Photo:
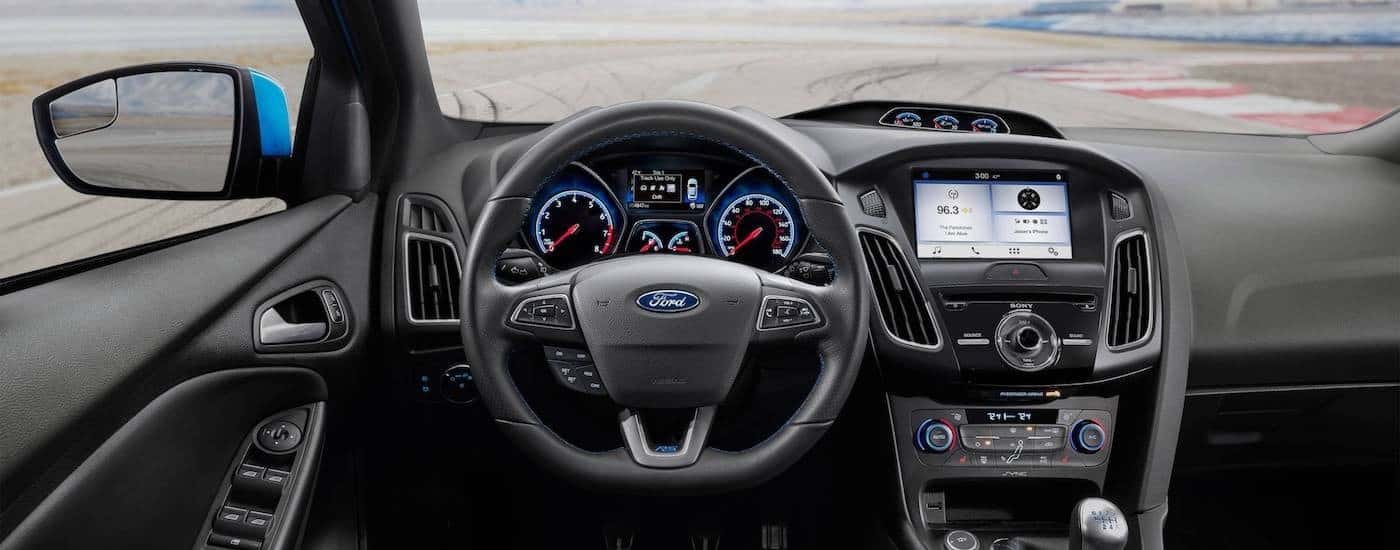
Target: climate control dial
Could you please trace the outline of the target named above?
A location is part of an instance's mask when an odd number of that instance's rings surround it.
[[[1086,454],[1095,454],[1104,447],[1106,440],[1106,433],[1102,426],[1093,420],[1081,420],[1074,425],[1071,431],[1071,441],[1076,451]]]
[[[921,423],[915,434],[916,446],[924,452],[943,453],[953,448],[956,443],[957,436],[954,428],[943,420],[928,419]]]

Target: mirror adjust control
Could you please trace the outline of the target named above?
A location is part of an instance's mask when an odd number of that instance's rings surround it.
[[[295,450],[301,441],[302,435],[300,427],[293,423],[283,420],[277,420],[266,424],[258,430],[257,443],[262,449],[275,454],[281,454]]]
[[[262,547],[261,541],[242,537],[229,536],[217,533],[211,533],[208,539],[208,544],[216,547],[234,549],[245,549],[256,550]]]
[[[513,321],[520,324],[542,326],[554,328],[570,329],[574,327],[573,317],[568,298],[563,295],[552,295],[529,298],[521,302],[512,317]]]

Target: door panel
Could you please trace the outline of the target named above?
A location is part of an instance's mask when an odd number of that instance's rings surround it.
[[[6,382],[0,388],[0,533],[7,534],[0,548],[80,546],[85,535],[106,546],[163,548],[192,546],[239,446],[263,418],[286,408],[323,402],[328,432],[338,396],[351,395],[365,356],[370,297],[369,269],[376,201],[372,196],[357,203],[334,195],[201,238],[0,297],[0,369]],[[286,290],[311,280],[331,281],[340,289],[353,322],[340,348],[324,352],[259,354],[253,346],[256,306]]]
[[[264,418],[285,409],[325,401],[327,392],[324,380],[309,369],[262,367],[227,370],[196,377],[167,391],[141,411],[95,451],[0,544],[0,548],[181,548],[193,546],[234,456],[252,428]],[[307,437],[303,451],[320,442]]]

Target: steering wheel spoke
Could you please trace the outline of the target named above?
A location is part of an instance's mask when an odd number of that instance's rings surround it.
[[[714,420],[717,406],[711,405],[690,409],[688,417],[683,426],[672,426],[671,433],[655,433],[655,426],[649,433],[643,411],[628,409],[621,414],[620,425],[626,449],[637,464],[652,468],[679,468],[689,466],[696,462],[705,448]],[[673,414],[679,411],[666,411]]]
[[[805,284],[766,273],[760,273],[763,286],[763,295],[751,342],[762,344],[783,343],[798,341],[818,340],[829,336],[829,326],[824,312],[844,306],[835,302],[830,288]]]
[[[506,300],[512,305],[506,310],[507,316],[502,323],[518,335],[527,337],[546,345],[582,346],[583,341],[572,296],[572,283],[568,274],[556,274],[527,286],[505,287]]]

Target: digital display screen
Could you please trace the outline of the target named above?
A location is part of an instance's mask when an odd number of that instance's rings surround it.
[[[649,170],[635,169],[630,171],[629,186],[627,190],[628,208],[642,210],[652,209],[703,210],[705,206],[705,192],[706,172],[702,170]]]
[[[1072,253],[1067,182],[1063,171],[953,169],[916,169],[912,173],[915,207],[916,251],[918,258],[1031,259],[1072,259]]]
[[[1058,416],[1058,411],[1054,409],[971,409],[967,411],[969,424],[1056,424]]]

